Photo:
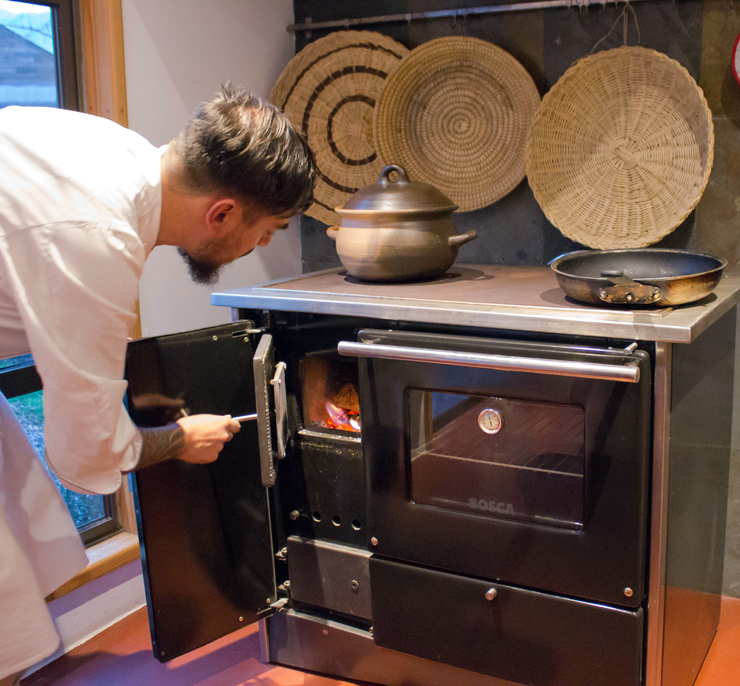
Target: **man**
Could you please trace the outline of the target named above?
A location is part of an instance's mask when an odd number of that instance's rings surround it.
[[[213,283],[220,267],[270,242],[273,232],[286,228],[290,217],[305,210],[311,202],[315,173],[312,154],[299,133],[275,107],[227,84],[216,98],[205,104],[171,145],[158,150],[138,135],[104,119],[62,110],[11,107],[0,111],[0,359],[31,351],[44,385],[46,461],[66,487],[85,493],[109,494],[119,489],[123,474],[171,458],[194,463],[211,463],[240,426],[230,416],[199,415],[182,418],[165,428],[141,430],[134,426],[121,403],[127,385],[122,379],[126,345],[145,259],[156,245],[176,245],[197,282]],[[0,395],[0,683],[55,651],[59,641],[42,598],[81,569],[87,561],[67,511],[4,399]]]

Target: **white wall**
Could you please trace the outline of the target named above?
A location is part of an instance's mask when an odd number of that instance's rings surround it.
[[[129,126],[159,147],[176,136],[197,106],[216,92],[223,81],[228,79],[266,98],[281,72],[294,53],[293,35],[284,28],[293,22],[293,0],[122,0]],[[299,228],[295,219],[289,231],[277,233],[269,247],[261,249],[225,268],[219,282],[213,287],[196,285],[191,281],[184,264],[173,247],[159,247],[154,250],[147,263],[140,288],[140,299],[143,333],[147,336],[186,330],[230,321],[229,309],[210,306],[210,291],[259,283],[301,273]]]

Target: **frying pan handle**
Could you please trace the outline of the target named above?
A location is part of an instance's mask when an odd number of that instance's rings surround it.
[[[604,270],[600,273],[602,277],[608,278],[615,283],[624,282],[629,285],[638,283],[626,276],[622,270]]]
[[[650,305],[658,303],[663,297],[663,292],[659,287],[642,284],[625,275],[622,270],[602,270],[601,276],[609,280],[614,285],[599,288],[598,297],[605,303],[621,305]]]

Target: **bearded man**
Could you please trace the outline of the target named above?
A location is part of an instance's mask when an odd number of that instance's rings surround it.
[[[156,245],[176,245],[196,282],[213,283],[221,267],[269,243],[272,235],[311,204],[315,175],[314,159],[304,139],[279,110],[249,93],[227,84],[218,96],[204,104],[176,139],[159,150],[135,133],[104,119],[66,110],[12,107],[0,111],[0,359],[31,352],[44,388],[46,462],[65,487],[84,493],[111,494],[119,488],[124,474],[170,458],[193,463],[211,463],[241,425],[229,416],[203,415],[186,416],[161,429],[137,429],[121,402],[127,388],[123,376],[127,339],[135,318],[138,284],[147,257]],[[0,394],[0,684],[16,682],[18,673],[52,653],[60,642],[43,598],[84,567],[88,560],[63,501],[4,398]]]

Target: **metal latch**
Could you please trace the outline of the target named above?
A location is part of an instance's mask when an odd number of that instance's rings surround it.
[[[261,338],[254,356],[253,364],[255,380],[255,387],[260,457],[261,479],[264,487],[268,488],[274,485],[276,477],[274,454],[272,447],[272,443],[270,413],[268,372],[274,368],[274,348],[272,342],[272,335],[264,334]]]
[[[286,606],[288,602],[288,598],[280,598],[274,602],[270,604],[270,608],[276,611],[280,611]]]
[[[287,426],[287,402],[285,380],[285,373],[287,366],[283,361],[277,363],[274,376],[270,383],[273,387],[276,417],[276,424],[278,455],[278,459],[284,459],[286,455],[286,450],[288,437]]]

